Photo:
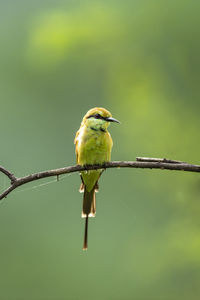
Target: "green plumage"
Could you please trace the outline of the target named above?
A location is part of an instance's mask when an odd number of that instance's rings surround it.
[[[109,133],[108,132],[96,131],[92,129],[83,127],[82,132],[82,140],[79,148],[78,157],[77,163],[81,165],[94,164],[102,164],[105,162],[110,161],[111,156],[112,140]],[[93,170],[95,171],[91,171],[81,172],[83,181],[87,190],[87,191],[91,191],[98,179],[102,171],[103,170]]]

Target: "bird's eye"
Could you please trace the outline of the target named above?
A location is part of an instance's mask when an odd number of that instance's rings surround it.
[[[101,118],[100,114],[96,114],[93,116],[97,119]]]

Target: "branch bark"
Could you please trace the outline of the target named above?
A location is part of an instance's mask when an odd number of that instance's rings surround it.
[[[30,182],[44,178],[55,176],[58,178],[59,175],[77,172],[93,170],[99,169],[118,168],[131,168],[154,169],[161,169],[183,171],[196,172],[200,172],[200,165],[189,164],[184,162],[162,158],[155,158],[137,157],[135,161],[116,161],[104,163],[103,165],[92,165],[82,166],[78,165],[55,169],[32,174],[24,177],[16,177],[8,170],[0,165],[0,172],[4,173],[11,181],[11,185],[0,194],[0,201],[4,198],[16,188]]]

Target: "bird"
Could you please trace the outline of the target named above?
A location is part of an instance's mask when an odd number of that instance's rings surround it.
[[[111,160],[111,153],[113,142],[110,134],[108,131],[108,127],[111,122],[121,123],[117,119],[113,118],[110,112],[104,108],[100,107],[96,107],[89,110],[83,118],[79,129],[76,133],[74,141],[75,146],[76,160],[77,164],[83,166],[97,164],[102,164]],[[85,218],[85,224],[84,239],[83,250],[88,250],[88,217],[95,217],[96,211],[96,200],[95,193],[99,190],[98,181],[104,169],[99,169],[97,170],[81,171],[80,175],[81,179],[81,183],[79,191],[83,193],[83,197],[82,218]]]

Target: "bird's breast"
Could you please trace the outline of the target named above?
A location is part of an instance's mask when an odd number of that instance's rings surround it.
[[[83,133],[80,133],[80,138],[79,138],[77,147],[78,153],[78,163],[82,165],[87,164],[100,164],[106,161],[110,160],[112,145],[112,140],[110,135],[108,132],[104,132],[91,130]]]

